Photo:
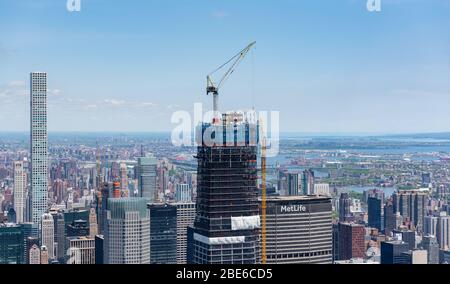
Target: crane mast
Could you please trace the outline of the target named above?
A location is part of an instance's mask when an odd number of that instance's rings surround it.
[[[223,84],[235,70],[239,64],[245,57],[251,49],[257,42],[253,42],[249,44],[249,45],[239,52],[226,62],[207,75],[207,87],[206,91],[207,95],[213,95],[213,103],[214,121],[212,122],[217,122],[218,120],[217,114],[219,110],[219,90]],[[216,72],[222,69],[231,63],[231,65],[220,79],[216,85],[212,77]]]

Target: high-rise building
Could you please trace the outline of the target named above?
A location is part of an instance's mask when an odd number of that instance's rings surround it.
[[[339,221],[341,222],[345,222],[350,217],[350,213],[351,199],[348,194],[349,193],[344,192],[342,193],[341,194],[339,200]]]
[[[386,236],[389,236],[392,232],[393,230],[397,228],[396,223],[396,214],[395,214],[392,200],[388,199],[390,200],[387,200],[385,205],[384,208],[384,232]]]
[[[154,204],[149,204],[150,218],[150,260],[152,264],[177,264],[177,208],[175,205],[167,204]]]
[[[41,253],[38,245],[34,244],[33,244],[31,248],[29,250],[29,254],[28,258],[29,260],[28,264],[41,264],[41,258],[40,260]]]
[[[422,173],[422,185],[428,187],[431,182],[431,173]]]
[[[40,252],[41,252],[40,258],[41,260],[41,264],[49,264],[49,252],[47,247],[45,246],[41,246]]]
[[[95,264],[95,238],[85,237],[68,237],[67,240],[68,254],[69,258],[66,264]]]
[[[157,202],[157,196],[158,192],[157,187],[157,162],[156,158],[152,155],[149,154],[145,157],[140,157],[138,160],[138,178],[139,192],[139,196],[145,198],[151,202]]]
[[[176,184],[175,198],[176,202],[191,202],[192,200],[192,192],[191,188],[189,184]]]
[[[298,173],[288,173],[287,176],[287,194],[290,196],[297,196],[301,194],[301,175]]]
[[[23,162],[19,161],[14,163],[14,209],[16,213],[16,223],[24,223],[26,220],[25,216],[26,194],[27,181],[26,180],[26,173],[24,169]]]
[[[440,246],[441,251],[442,250],[450,250],[450,216],[447,215],[446,212],[440,212],[440,216],[438,217],[437,234],[437,240]]]
[[[332,264],[332,247],[333,243],[332,236],[332,208],[330,198],[326,197],[304,196],[280,196],[280,197],[267,197],[266,222],[266,251],[268,264]]]
[[[47,208],[48,190],[47,166],[48,161],[47,112],[47,74],[40,72],[33,72],[30,76],[30,128],[31,166],[30,211],[31,216],[30,220],[35,223],[40,224],[41,219]]]
[[[48,251],[48,255],[49,259],[53,259],[54,257],[54,220],[52,215],[47,213],[46,213],[42,215],[41,226],[41,238],[42,246],[46,247]]]
[[[415,227],[418,233],[423,233],[423,225],[426,208],[428,193],[428,191],[420,190],[399,190],[393,194],[393,200],[394,212],[399,212],[404,219],[407,218],[410,220]]]
[[[95,238],[95,264],[104,264],[104,254],[103,250],[104,246],[104,239],[103,235],[96,235]]]
[[[98,233],[97,216],[95,209],[96,208],[91,208],[89,214],[89,234],[90,238],[94,238]]]
[[[376,228],[381,231],[382,229],[382,211],[383,201],[380,199],[376,197],[368,197],[367,203],[368,205],[368,223],[369,227]]]
[[[353,223],[343,222],[339,222],[338,226],[339,256],[339,260],[348,260],[354,258],[364,258],[366,254],[365,243],[365,229],[363,225]]]
[[[192,239],[188,249],[188,262],[203,263],[255,264],[260,262],[259,228],[260,224],[257,181],[257,126],[241,113],[222,114],[222,121],[212,124],[203,122],[197,130],[197,158],[198,162],[197,205],[196,219],[194,223],[194,230],[189,230],[188,241]],[[213,138],[210,142],[208,138]]]
[[[195,218],[196,206],[194,202],[178,202],[174,204],[177,208],[177,237],[176,235],[177,243],[177,264],[187,264],[187,228],[193,226]]]
[[[257,125],[246,119],[242,113],[229,113],[222,115],[222,121],[213,124],[207,123],[201,124],[196,133],[198,169],[197,198],[197,209],[194,230],[188,230],[188,237],[188,262],[202,264],[206,263],[213,264],[253,264],[260,263],[260,247],[259,236],[260,220],[257,181]],[[208,138],[214,137],[210,142]]]
[[[317,195],[326,196],[331,196],[330,188],[328,183],[316,183],[318,184],[314,184],[314,190],[313,194]]]
[[[24,262],[23,255],[24,245],[23,232],[20,225],[11,224],[7,223],[0,223],[0,264],[23,264]]]
[[[56,213],[56,218],[54,218],[55,223],[56,221],[55,239],[57,248],[57,252],[56,257],[59,261],[63,262],[66,256],[66,251],[65,247],[66,239],[66,226],[64,217],[64,213],[60,212]]]
[[[128,175],[127,166],[125,163],[121,163],[120,166],[120,170],[121,188],[122,194],[126,197],[131,196],[129,195],[128,182]]]
[[[439,250],[440,252],[438,241],[437,243],[436,237],[432,236],[424,236],[421,243],[421,247],[426,250],[427,250],[428,254],[428,264],[439,264]]]
[[[423,232],[425,236],[428,235],[437,236],[437,229],[438,221],[438,217],[434,216],[425,216],[424,219],[424,232]]]
[[[150,223],[149,212],[147,209],[147,198],[135,198],[107,198],[108,206],[104,238],[104,262],[107,264],[150,264]]]
[[[302,177],[302,186],[301,184],[302,194],[305,195],[312,195],[314,190],[314,171],[310,169],[308,169],[304,171]]]
[[[381,242],[381,264],[398,264],[402,263],[403,259],[402,253],[408,251],[408,244],[400,240],[393,240],[395,241],[391,241]]]

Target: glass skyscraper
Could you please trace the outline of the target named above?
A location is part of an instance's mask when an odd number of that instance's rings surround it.
[[[157,162],[156,158],[151,155],[146,155],[148,156],[138,158],[138,177],[139,193],[139,197],[143,197],[152,202],[155,202],[157,198]]]
[[[30,221],[39,224],[43,215],[47,209],[48,187],[47,171],[48,155],[47,119],[47,74],[42,72],[33,72],[30,76],[30,125],[31,169],[30,211]]]

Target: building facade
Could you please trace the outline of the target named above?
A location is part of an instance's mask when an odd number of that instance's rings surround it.
[[[19,225],[11,224],[6,224],[0,223],[0,264],[24,264],[23,254],[24,246],[23,232]]]
[[[364,258],[366,254],[365,243],[365,226],[353,223],[343,222],[339,222],[338,226],[339,254],[339,260],[348,260],[354,258]]]
[[[68,255],[68,259],[67,264],[95,264],[95,238],[85,237],[68,237],[67,239]]]
[[[157,196],[158,192],[157,187],[157,161],[155,157],[149,154],[145,157],[140,157],[138,160],[138,176],[139,196],[145,198],[151,202],[157,202]]]
[[[150,264],[150,220],[149,213],[147,209],[147,198],[109,198],[105,230],[104,239],[104,260],[106,264]]]
[[[152,264],[177,264],[177,206],[169,204],[149,204],[150,218],[150,260]]]
[[[331,199],[326,197],[303,196],[291,197],[286,196],[284,197],[270,197],[267,199],[266,220],[266,244],[267,264],[331,264],[333,260],[332,248],[333,244],[332,235],[332,212]]]
[[[43,214],[41,224],[41,239],[42,245],[46,247],[48,251],[48,255],[49,259],[53,259],[54,257],[54,220],[52,215],[45,213],[47,214]]]
[[[188,262],[200,264],[255,264],[260,263],[260,247],[259,236],[260,220],[257,181],[257,126],[246,119],[242,113],[223,114],[221,121],[213,124],[203,123],[196,131],[198,170],[196,218],[194,224],[194,230],[190,230],[192,237],[187,236],[191,241],[192,248],[188,250]]]
[[[177,208],[177,238],[176,236],[177,242],[177,264],[187,264],[187,228],[193,226],[195,218],[196,210],[196,206],[194,202],[178,202],[174,204]]]
[[[47,74],[40,72],[33,72],[30,76],[30,120],[30,124],[31,170],[30,207],[31,221],[38,224],[41,222],[41,219],[47,208],[48,192],[48,180],[47,176],[48,168],[48,148],[47,125]]]
[[[24,223],[26,220],[25,216],[26,196],[27,181],[26,174],[22,160],[14,163],[14,209],[16,213],[16,223]]]

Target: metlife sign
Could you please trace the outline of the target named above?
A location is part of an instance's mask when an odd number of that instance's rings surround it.
[[[307,207],[303,205],[297,204],[295,205],[281,205],[279,211],[279,212],[283,214],[286,213],[306,213],[307,211]]]

